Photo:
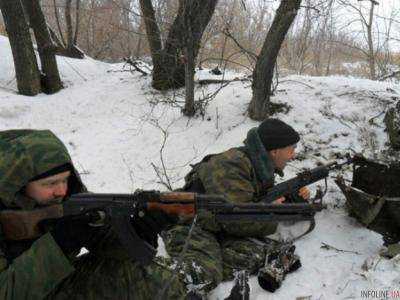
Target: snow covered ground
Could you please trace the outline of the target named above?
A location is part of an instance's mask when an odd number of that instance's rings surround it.
[[[11,53],[7,39],[0,36],[0,130],[15,128],[51,129],[64,141],[70,152],[76,165],[89,189],[96,192],[131,192],[138,188],[166,190],[155,170],[159,170],[162,181],[176,188],[182,185],[184,175],[191,169],[189,164],[199,160],[208,153],[215,153],[241,144],[248,130],[258,124],[247,117],[244,113],[251,98],[250,82],[234,82],[222,89],[206,108],[204,116],[191,119],[182,116],[179,106],[183,100],[181,91],[162,94],[151,89],[151,78],[142,76],[138,73],[123,72],[123,64],[107,64],[88,58],[81,60],[58,57],[59,68],[66,88],[54,95],[22,96],[17,94]],[[289,113],[276,116],[290,124],[300,132],[302,139],[298,149],[299,159],[288,165],[284,179],[292,178],[302,167],[313,167],[318,162],[326,163],[345,153],[361,152],[370,157],[380,157],[387,141],[382,125],[383,117],[382,112],[387,103],[394,103],[400,96],[400,84],[341,77],[322,77],[290,76],[282,79],[273,101],[286,102],[292,107]],[[390,260],[380,258],[378,253],[382,245],[380,236],[362,227],[353,219],[349,217],[344,209],[344,197],[330,179],[329,190],[324,200],[330,207],[317,215],[317,225],[314,231],[296,242],[297,250],[302,262],[302,268],[287,277],[280,289],[272,294],[259,288],[256,277],[251,278],[251,299],[362,299],[362,291],[370,290],[395,292],[400,290],[400,256]],[[290,237],[307,229],[307,224],[280,225],[279,234],[283,237]],[[223,283],[212,292],[211,299],[223,299],[229,292],[233,282]],[[210,85],[196,90],[196,98],[202,98],[218,89],[220,85]],[[195,74],[200,78],[212,78],[206,69]],[[163,163],[168,175],[168,180],[162,175]],[[241,75],[229,73],[224,77],[231,78]],[[345,177],[351,180],[351,173],[346,171]],[[323,247],[324,243],[332,247]],[[164,252],[161,245],[160,253]]]

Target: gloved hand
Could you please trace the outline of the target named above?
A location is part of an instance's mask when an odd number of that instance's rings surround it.
[[[68,254],[74,251],[78,251],[83,247],[87,246],[94,237],[96,228],[88,225],[88,220],[84,218],[78,217],[69,217],[53,220],[54,224],[50,230],[50,232],[56,242],[65,254]]]
[[[266,261],[264,267],[259,270],[258,276],[258,280],[259,284],[263,289],[268,291],[273,292],[280,287],[287,274],[292,272],[296,270],[301,267],[301,263],[298,255],[294,254],[295,249],[295,245],[289,244],[284,244],[269,252],[266,257]]]
[[[164,230],[170,225],[177,223],[178,219],[176,216],[167,214],[160,210],[154,210],[152,211],[141,211],[132,218],[131,223],[138,235],[144,240],[150,244],[155,248],[157,248],[158,244],[157,242],[159,233]]]

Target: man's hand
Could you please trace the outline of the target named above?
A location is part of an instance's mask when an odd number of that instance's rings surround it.
[[[310,192],[308,188],[306,187],[301,187],[303,188],[299,189],[298,195],[304,199],[305,200],[309,200],[310,196]],[[283,204],[285,202],[286,198],[285,197],[281,197],[271,203],[274,204]]]
[[[271,203],[273,204],[281,204],[285,202],[285,197],[281,197],[276,200]]]
[[[301,187],[303,188],[299,189],[298,195],[300,196],[305,200],[309,200],[310,196],[310,192],[308,188],[306,187]]]

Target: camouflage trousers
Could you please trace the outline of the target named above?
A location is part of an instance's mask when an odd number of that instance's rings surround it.
[[[60,287],[47,297],[47,299],[91,299],[95,300],[100,299],[108,299],[112,300],[119,299],[147,300],[162,299],[185,299],[186,293],[186,287],[181,278],[173,277],[171,271],[167,267],[156,262],[144,267],[134,262],[127,260],[108,259],[98,257],[89,253],[80,258],[75,264],[76,271],[61,284]],[[165,294],[160,294],[161,287],[169,280],[170,285]]]
[[[222,281],[233,279],[236,271],[242,270],[246,270],[251,274],[256,274],[260,268],[264,266],[268,247],[268,242],[263,242],[253,239],[229,237],[221,237],[209,231],[203,229],[199,226],[195,226],[192,230],[191,238],[187,240],[190,227],[187,225],[177,225],[161,234],[163,238],[167,252],[175,262],[182,259],[182,265],[177,267],[186,275],[185,279],[188,289],[193,289],[200,293],[205,294],[212,290]],[[184,253],[181,252],[184,247],[187,247]]]

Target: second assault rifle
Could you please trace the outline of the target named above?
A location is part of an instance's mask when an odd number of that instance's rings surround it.
[[[319,181],[325,178],[325,188],[327,185],[327,179],[331,171],[342,169],[346,165],[352,164],[356,160],[360,160],[365,159],[358,155],[351,157],[348,155],[345,161],[341,163],[335,161],[328,164],[319,166],[312,169],[306,170],[302,172],[297,174],[297,176],[276,185],[267,191],[263,196],[259,198],[260,201],[269,203],[283,196],[290,202],[304,202],[301,197],[298,196],[298,193],[301,188],[309,185]],[[321,200],[325,193],[318,189],[317,194],[312,202],[319,200]]]
[[[269,203],[282,196],[295,193],[302,187],[327,177],[330,171],[345,165],[333,163],[329,165],[318,167],[300,174],[292,179],[281,183],[272,188],[259,202],[236,204],[230,202],[220,195],[201,194],[186,192],[171,192],[145,191],[139,190],[132,194],[106,194],[88,193],[74,194],[60,204],[56,204],[28,211],[22,210],[6,210],[0,211],[0,222],[3,233],[6,239],[15,240],[23,240],[36,238],[41,235],[40,222],[49,219],[67,218],[73,216],[80,216],[93,223],[99,221],[110,224],[124,246],[133,259],[143,264],[149,263],[157,251],[149,244],[142,240],[131,225],[135,220],[154,210],[160,210],[168,214],[192,217],[202,210],[211,212],[217,221],[226,222],[240,220],[252,220],[256,222],[267,221],[275,222],[286,221],[297,221],[310,220],[314,225],[306,233],[310,232],[315,224],[314,215],[326,207],[322,202],[273,204]],[[349,159],[345,164],[350,164]]]

